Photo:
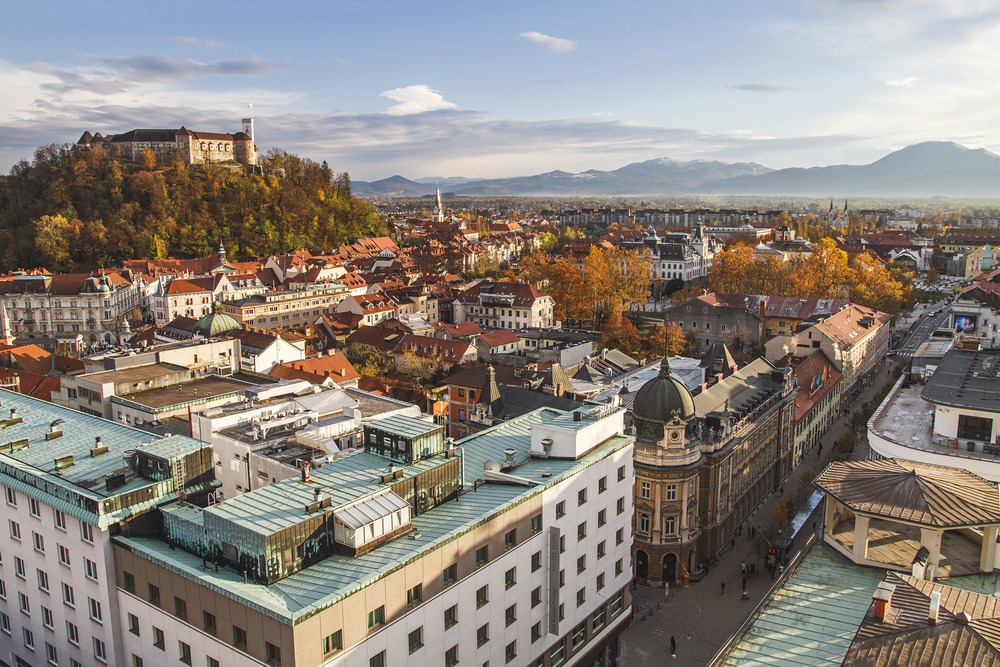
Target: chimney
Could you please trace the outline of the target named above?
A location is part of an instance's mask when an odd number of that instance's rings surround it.
[[[580,411],[574,411],[573,416],[573,420],[576,421],[581,421],[582,419],[582,415]]]
[[[884,622],[888,610],[891,604],[891,600],[895,585],[883,581],[879,583],[873,596],[874,604],[874,620],[878,622]]]
[[[515,464],[515,460],[516,450],[512,448],[504,449],[505,461],[504,466],[508,468],[513,468]]]
[[[934,625],[938,622],[940,602],[941,595],[940,591],[935,591],[931,593],[930,601],[930,605],[928,613],[928,620],[929,624]]]
[[[761,299],[759,303],[759,315],[762,320],[766,317],[766,313],[767,299]]]
[[[301,477],[301,481],[306,484],[310,483],[310,473],[311,461],[305,460],[300,463],[302,468]]]

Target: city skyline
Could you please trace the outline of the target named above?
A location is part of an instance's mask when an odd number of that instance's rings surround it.
[[[657,157],[757,162],[773,168],[869,163],[905,145],[930,140],[954,141],[973,148],[1000,149],[992,108],[1000,90],[986,71],[998,47],[992,37],[1000,28],[1000,3],[933,0],[812,0],[770,3],[765,9],[726,1],[679,7],[637,2],[613,11],[595,3],[506,4],[502,9],[453,3],[345,3],[334,7],[299,2],[278,13],[257,2],[225,8],[182,3],[167,15],[110,3],[23,5],[11,8],[0,58],[0,78],[7,92],[0,104],[0,171],[30,157],[38,144],[74,142],[84,130],[103,133],[184,125],[197,131],[234,132],[253,102],[259,149],[283,148],[369,181],[391,176],[502,177],[562,170],[610,169]],[[38,39],[43,24],[49,39]]]

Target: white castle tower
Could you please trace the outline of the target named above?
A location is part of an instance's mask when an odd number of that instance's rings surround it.
[[[257,148],[255,143],[254,130],[254,119],[251,117],[242,119],[242,131],[250,140],[250,149],[247,156],[247,164],[253,165],[257,165]],[[250,108],[252,109],[252,104]]]

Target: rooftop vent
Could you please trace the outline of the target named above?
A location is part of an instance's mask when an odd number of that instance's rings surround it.
[[[91,456],[96,457],[108,452],[109,450],[108,446],[102,445],[102,436],[97,436],[95,439],[95,446],[91,450]]]

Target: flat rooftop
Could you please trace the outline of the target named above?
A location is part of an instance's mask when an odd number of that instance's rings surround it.
[[[355,558],[336,555],[270,585],[245,583],[242,575],[222,568],[206,572],[201,558],[156,539],[116,537],[116,543],[138,555],[278,619],[293,623],[305,618],[463,534],[473,530],[489,517],[501,513],[632,444],[632,436],[613,436],[576,460],[530,459],[531,425],[548,422],[566,413],[545,407],[471,436],[458,443],[465,448],[467,476],[464,492],[456,499],[414,517],[408,539],[395,539]],[[296,477],[247,493],[205,510],[184,507],[182,519],[200,526],[204,512],[213,512],[257,532],[272,532],[301,521],[303,507],[313,502],[315,484],[303,485]],[[384,487],[376,483],[377,475],[385,472],[388,460],[363,452],[337,459],[311,473],[311,479],[327,485],[334,507]],[[515,475],[537,482],[536,487],[486,483],[473,490],[473,483],[489,460],[503,460],[504,449],[515,448]],[[406,477],[453,460],[438,456],[409,466],[397,464]],[[163,510],[174,513],[181,506],[175,505]]]
[[[182,366],[168,363],[149,364],[126,367],[120,369],[103,371],[82,375],[81,378],[102,384],[113,383],[129,383],[142,382],[154,377],[169,375],[189,370]]]
[[[119,398],[152,408],[159,409],[201,399],[218,397],[230,394],[241,394],[249,385],[240,381],[214,375],[204,377],[180,384],[144,391],[125,394]]]
[[[190,437],[177,435],[158,440],[148,432],[7,390],[0,390],[0,399],[4,409],[16,408],[16,415],[22,422],[2,429],[2,443],[27,440],[27,446],[12,453],[8,448],[0,454],[0,461],[26,471],[28,475],[49,481],[58,486],[66,486],[74,492],[96,499],[118,496],[157,483],[138,476],[131,476],[127,485],[111,492],[106,491],[105,475],[123,467],[123,453],[140,447],[154,454],[170,457],[198,450],[207,445]],[[0,474],[0,483],[39,498],[44,494],[42,487],[32,487]],[[52,497],[46,502],[78,518],[83,509],[63,499]],[[63,436],[50,440],[46,439],[51,423],[58,419],[63,421],[54,428],[62,431]],[[93,457],[91,453],[97,436],[101,437],[101,445],[109,448],[106,453]],[[73,456],[73,465],[56,469],[55,460]]]
[[[934,373],[927,381],[922,393],[923,397],[937,405],[943,405],[995,412],[1000,411],[1000,376],[998,366],[1000,362],[1000,354],[994,351],[972,351],[957,349],[945,354]]]
[[[981,445],[975,452],[969,452],[964,445],[957,449],[948,445],[947,440],[941,436],[932,436],[935,407],[922,397],[922,387],[918,384],[908,387],[900,387],[895,396],[886,406],[873,425],[877,434],[897,444],[914,449],[953,457],[994,462],[1000,460],[997,456],[983,453]],[[1000,409],[1000,403],[995,403],[993,409]]]

